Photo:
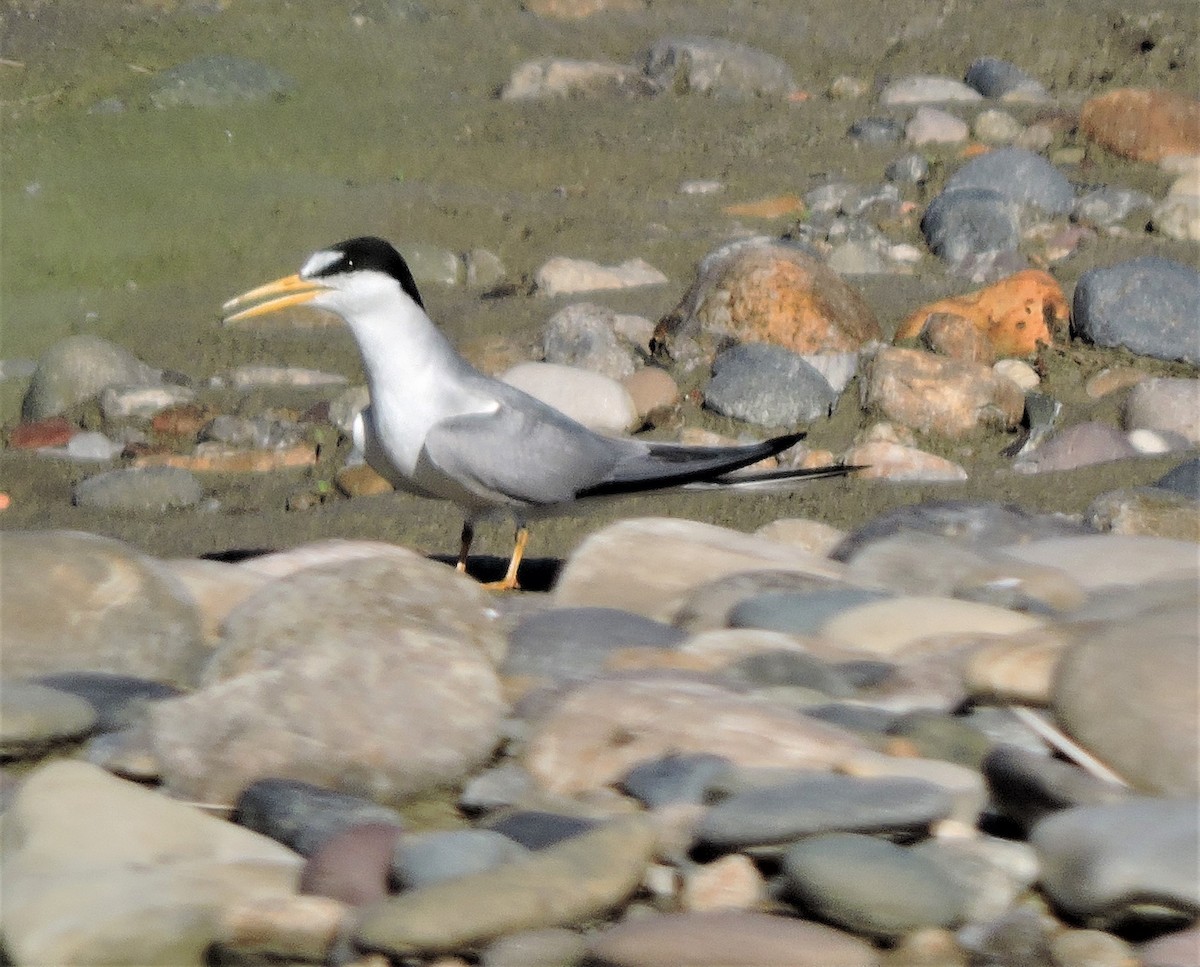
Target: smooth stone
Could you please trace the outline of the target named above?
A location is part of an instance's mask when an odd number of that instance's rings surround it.
[[[832,697],[845,698],[854,694],[855,689],[845,677],[827,663],[816,657],[792,650],[783,649],[775,651],[761,651],[740,659],[725,668],[725,676],[760,692],[773,689],[808,689]]]
[[[225,620],[235,607],[265,584],[270,578],[240,565],[201,558],[170,558],[161,562],[188,592],[200,617],[204,639],[212,647],[216,647]]]
[[[987,792],[974,762],[969,766],[941,759],[901,755],[897,756],[871,753],[866,753],[842,767],[846,775],[869,779],[917,780],[929,783],[943,790],[952,797],[952,809],[944,822],[952,824],[958,822],[970,827],[976,825],[987,803]]]
[[[509,634],[507,654],[501,668],[502,674],[531,676],[564,681],[587,678],[599,671],[613,653],[628,647],[675,648],[685,640],[686,633],[677,628],[628,612],[612,608],[581,607],[577,608],[556,608],[532,614],[522,619]]]
[[[763,525],[754,532],[755,536],[803,548],[817,554],[825,554],[838,544],[845,536],[845,532],[825,522],[809,518],[781,518]]]
[[[1028,363],[1023,360],[1013,359],[1003,359],[994,363],[992,368],[994,372],[1011,380],[1015,383],[1024,391],[1034,390],[1040,383],[1041,379],[1034,368]]]
[[[262,448],[281,448],[301,443],[305,432],[299,424],[265,417],[248,418],[222,414],[215,417],[200,433],[202,440],[223,443],[233,447]]]
[[[78,461],[108,461],[117,457],[124,448],[123,444],[110,438],[98,431],[83,431],[73,435],[61,452],[66,458]]]
[[[968,473],[963,467],[949,460],[916,448],[886,441],[873,441],[851,447],[843,456],[849,465],[863,467],[855,473],[863,478],[911,482],[930,482],[963,481],[968,479]]]
[[[401,889],[417,889],[443,881],[488,870],[529,857],[530,849],[507,835],[492,829],[461,829],[405,834],[396,841],[391,869],[395,881]]]
[[[1142,535],[1200,542],[1200,504],[1195,497],[1158,487],[1147,487],[1113,491],[1099,495],[1086,509],[1085,518],[1098,531],[1127,535]]]
[[[995,149],[975,158],[956,171],[947,181],[943,191],[948,192],[967,189],[978,189],[994,191],[1010,201],[1035,208],[1049,215],[1064,215],[1072,209],[1075,197],[1074,190],[1066,176],[1040,155],[1022,148],[1011,147]]]
[[[507,268],[499,255],[487,249],[474,248],[463,254],[466,285],[486,291],[491,290],[505,281],[508,274]]]
[[[542,789],[567,796],[616,782],[635,765],[671,754],[705,753],[720,756],[742,766],[775,766],[823,770],[831,768],[866,748],[853,734],[780,707],[773,706],[713,683],[663,674],[645,673],[583,684],[562,696],[536,722],[524,749],[523,762]]]
[[[402,825],[402,817],[395,810],[363,798],[296,780],[267,778],[257,780],[246,787],[237,798],[232,815],[233,822],[278,841],[303,856],[311,856],[327,841],[353,827],[368,824],[394,826]]]
[[[31,753],[37,754],[56,743],[83,738],[94,729],[98,718],[95,708],[85,699],[46,685],[28,681],[5,680],[2,684],[3,701],[0,705],[0,758],[18,758]]]
[[[1144,256],[1107,267],[1092,268],[1083,274],[1075,288],[1072,313],[1072,334],[1102,347],[1120,346],[1140,355],[1200,364],[1200,341],[1196,337],[1194,320],[1200,317],[1200,272],[1194,267],[1156,256]]]
[[[786,893],[798,906],[840,926],[875,937],[893,938],[923,927],[954,925],[963,918],[963,898],[956,884],[937,865],[918,852],[873,837],[848,834],[814,836],[792,846],[784,853],[783,864]]]
[[[972,133],[981,141],[987,144],[1002,145],[1013,144],[1019,137],[1024,129],[1020,122],[1008,112],[999,110],[985,110],[976,115],[971,125]]]
[[[890,82],[880,94],[880,103],[884,105],[901,105],[946,102],[968,102],[979,101],[982,97],[978,91],[953,78],[933,75],[918,75],[903,78]]]
[[[625,817],[551,847],[524,861],[411,890],[365,908],[354,931],[354,942],[360,949],[398,956],[416,952],[440,952],[467,949],[516,931],[566,925],[590,919],[623,902],[638,886],[653,854],[656,842],[652,825],[640,817]]]
[[[639,422],[637,409],[628,391],[618,380],[594,371],[547,362],[525,362],[511,368],[501,376],[502,380],[596,431],[613,435],[622,434],[636,427]]]
[[[620,608],[658,620],[669,620],[697,586],[730,574],[745,571],[780,570],[828,580],[841,578],[842,568],[821,556],[714,525],[681,519],[633,518],[617,522],[592,534],[571,554],[559,575],[553,594],[554,606],[603,606]]]
[[[800,356],[782,347],[763,344],[744,344],[725,351],[714,360],[712,378],[704,389],[704,405],[723,415],[761,426],[778,427],[811,422],[828,416],[836,402],[837,395],[824,377]]]
[[[1087,138],[1100,144],[1120,156],[1143,161],[1164,163],[1175,157],[1200,155],[1200,102],[1194,96],[1158,88],[1125,88],[1109,90],[1086,101],[1080,109],[1080,132]]]
[[[583,935],[575,931],[563,928],[547,928],[539,930],[522,931],[499,938],[484,949],[479,961],[480,967],[575,967],[583,961],[587,943]]]
[[[669,280],[662,272],[640,258],[631,259],[614,266],[604,266],[592,261],[562,257],[555,257],[543,264],[536,272],[535,281],[538,291],[549,297],[567,294],[664,284]]]
[[[543,329],[542,340],[545,361],[592,371],[620,381],[634,373],[635,361],[632,351],[619,337],[615,327],[617,314],[614,310],[590,303],[576,303],[565,307],[554,314]]]
[[[870,144],[888,144],[900,141],[904,136],[905,131],[904,127],[898,120],[888,117],[868,117],[853,121],[847,133],[849,137],[855,140]]]
[[[352,906],[360,906],[388,896],[392,856],[395,845],[402,832],[400,824],[384,823],[365,823],[351,826],[326,839],[309,857],[302,871],[298,888],[300,894],[330,897]]]
[[[1054,967],[1126,967],[1135,962],[1136,956],[1131,945],[1113,934],[1097,930],[1068,930],[1053,937],[1050,946],[1050,954]]]
[[[1164,795],[1195,796],[1200,792],[1200,735],[1195,726],[1200,717],[1200,637],[1194,605],[1164,608],[1094,629],[1092,633],[1068,648],[1060,661],[1054,681],[1053,706],[1057,720],[1067,733],[1137,789]]]
[[[1175,492],[1200,501],[1200,458],[1194,458],[1173,468],[1155,483],[1155,487]]]
[[[955,936],[958,945],[968,956],[968,963],[1043,965],[1049,964],[1051,935],[1061,930],[1061,925],[1040,906],[1025,903],[1016,905],[1000,916],[986,922],[968,924],[956,931]]]
[[[194,507],[203,500],[204,492],[199,480],[188,470],[170,467],[147,467],[118,469],[89,477],[77,484],[73,490],[72,501],[76,506],[97,508],[102,510],[147,513]]]
[[[96,729],[100,732],[111,732],[130,727],[142,720],[149,705],[180,694],[179,689],[165,683],[137,677],[103,672],[70,671],[38,676],[37,683],[73,695],[89,703],[96,713]]]
[[[909,778],[862,778],[847,775],[815,773],[785,782],[738,792],[710,807],[696,825],[696,840],[710,848],[732,851],[752,846],[780,846],[811,835],[832,832],[910,832],[922,830],[951,813],[951,796],[942,788],[925,780]]]
[[[503,702],[492,656],[502,654],[503,644],[484,591],[471,579],[417,556],[375,557],[309,568],[272,582],[242,603],[226,621],[223,643],[206,668],[202,688],[190,695],[158,704],[150,713],[150,730],[167,786],[179,795],[211,802],[232,802],[242,788],[263,776],[301,779],[386,801],[403,799],[430,787],[456,781],[489,758],[498,740]]]
[[[295,895],[284,897],[259,897],[227,904],[220,910],[217,937],[219,956],[250,959],[258,957],[271,963],[286,959],[301,963],[324,963],[335,959],[340,937],[348,925],[351,908],[346,904],[328,897]]]
[[[60,759],[29,774],[6,812],[0,842],[5,878],[5,900],[0,916],[7,955],[17,964],[85,963],[202,965],[220,930],[220,911],[228,904],[261,897],[285,897],[294,894],[301,859],[281,845],[88,764]]]
[[[1099,422],[1086,422],[1067,427],[1054,433],[1028,453],[1023,454],[1013,463],[1013,469],[1022,473],[1040,473],[1065,471],[1087,466],[1135,457],[1138,452],[1126,435],[1116,428]]]
[[[523,62],[515,67],[500,93],[501,101],[521,101],[564,98],[633,97],[653,95],[661,89],[657,84],[634,67],[618,63],[555,57],[543,57]]]
[[[96,535],[65,531],[10,531],[0,534],[0,625],[4,630],[4,645],[0,658],[5,676],[24,677],[63,671],[91,671],[133,675],[181,686],[194,685],[207,654],[202,644],[199,620],[189,597],[164,566],[121,542]]]
[[[594,829],[597,823],[589,819],[577,816],[540,810],[518,809],[514,811],[488,817],[486,821],[486,828],[503,835],[528,850],[538,851],[552,847]]]
[[[645,366],[622,380],[622,384],[630,394],[640,419],[646,420],[657,412],[673,406],[679,400],[680,392],[678,384],[667,371],[656,366]]]
[[[671,753],[661,757],[635,764],[619,781],[619,789],[636,799],[649,809],[676,803],[698,804],[702,802],[713,778],[725,771],[731,763],[723,757],[707,753]]]
[[[828,621],[822,628],[822,635],[845,648],[886,658],[922,639],[948,635],[1008,635],[1038,627],[1044,622],[1039,618],[990,605],[947,598],[913,595],[876,601],[845,610]]]
[[[1127,430],[1145,429],[1182,436],[1193,446],[1200,446],[1200,378],[1148,378],[1134,386],[1126,400],[1124,408],[1124,425]]]
[[[983,646],[970,655],[963,673],[965,685],[973,697],[979,700],[1009,702],[1026,705],[1048,706],[1051,700],[1053,680],[1063,653],[1074,638],[1060,627],[1052,626],[1010,636],[997,643]]]
[[[869,943],[829,926],[795,918],[750,911],[707,911],[668,914],[654,917],[629,919],[601,931],[589,942],[589,957],[599,967],[802,967],[878,967],[878,955]]]
[[[106,420],[112,421],[131,418],[148,419],[167,408],[189,402],[194,399],[195,393],[189,387],[170,385],[136,387],[107,386],[101,394],[101,409]]]
[[[1043,868],[1040,884],[1059,909],[1098,925],[1149,916],[1152,922],[1157,908],[1165,917],[1191,921],[1200,909],[1200,855],[1196,833],[1196,817],[1200,804],[1196,800],[1135,798],[1117,803],[1077,807],[1055,813],[1036,824],[1029,841],[1038,852]]]
[[[770,593],[801,593],[837,589],[841,582],[786,570],[764,569],[736,571],[695,586],[671,618],[673,624],[695,635],[702,632],[727,629],[730,611],[743,600]],[[807,549],[825,558],[826,548]],[[774,540],[770,535],[762,534],[762,538]]]
[[[760,96],[786,96],[797,87],[791,70],[784,61],[753,47],[716,37],[666,37],[657,41],[641,58],[641,65],[646,75],[662,89],[682,94],[691,93],[703,94],[721,98],[742,98]]]
[[[73,335],[55,344],[40,357],[22,404],[22,419],[37,420],[56,415],[74,405],[96,397],[109,385],[136,386],[152,386],[162,384],[162,373],[139,360],[127,350],[108,341],[92,335]]]
[[[907,141],[913,145],[952,144],[963,142],[969,137],[970,131],[966,122],[951,113],[927,106],[920,106],[905,127],[904,133]]]
[[[532,775],[517,762],[511,759],[505,759],[495,766],[477,773],[465,783],[458,800],[458,806],[465,814],[472,815],[491,812],[505,807],[519,804],[536,794],[536,787]]]
[[[736,604],[728,613],[727,624],[733,628],[753,628],[795,634],[816,634],[828,619],[849,608],[888,597],[888,593],[855,587],[837,587],[824,591],[769,592],[744,599]]]
[[[700,911],[730,909],[750,910],[761,907],[768,898],[768,885],[752,859],[742,854],[728,854],[712,862],[690,866],[683,870],[683,882],[679,892],[679,903],[681,911]]]
[[[1016,252],[1020,242],[1019,208],[1017,204],[996,190],[980,187],[959,187],[942,191],[928,204],[921,221],[921,230],[931,251],[940,258],[954,265],[964,264],[970,258],[986,256],[999,252]]]
[[[1088,592],[1128,585],[1139,586],[1179,579],[1200,579],[1200,564],[1197,560],[1195,544],[1155,537],[1087,534],[1035,540],[1006,549],[1009,555],[1022,561],[1063,570]]]
[[[952,882],[961,900],[963,919],[969,922],[983,922],[1002,915],[1012,907],[1022,893],[1036,882],[1040,869],[1037,853],[1026,843],[984,836],[957,838],[947,837],[922,841],[911,848],[911,852],[924,858],[940,869]]]
[[[920,154],[915,152],[903,155],[891,161],[885,169],[884,177],[890,182],[915,185],[924,183],[929,177],[929,162]]]
[[[1170,194],[1164,200],[1155,206],[1151,214],[1151,225],[1156,232],[1168,238],[1181,241],[1200,241],[1200,194]]]
[[[917,709],[897,716],[887,729],[887,734],[901,741],[902,751],[933,759],[942,760],[976,770],[995,740],[973,725],[971,718],[948,710]]]
[[[1138,946],[1137,953],[1145,967],[1189,967],[1200,962],[1200,926],[1193,926],[1189,928],[1165,934]]]
[[[295,88],[295,82],[285,74],[260,62],[221,54],[204,56],[173,66],[157,76],[150,94],[151,104],[160,109],[183,107],[212,108],[283,98]]]
[[[1012,62],[992,56],[983,56],[971,62],[965,76],[965,82],[985,97],[994,98],[1012,102],[1039,103],[1049,100],[1049,96],[1042,84]]]
[[[1116,226],[1135,215],[1140,216],[1144,224],[1154,205],[1153,199],[1146,193],[1133,189],[1116,186],[1100,186],[1079,195],[1072,209],[1072,220],[1082,224],[1098,227]]]

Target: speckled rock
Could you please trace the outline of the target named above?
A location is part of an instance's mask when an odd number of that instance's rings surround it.
[[[1085,102],[1080,113],[1080,130],[1087,137],[1119,155],[1143,161],[1157,162],[1175,155],[1200,155],[1200,101],[1175,92],[1159,89],[1119,88],[1094,97]]]
[[[704,389],[705,405],[723,415],[762,426],[777,427],[808,423],[828,416],[838,397],[824,377],[797,354],[779,346],[760,344],[747,344],[734,347],[720,354],[714,361],[712,378]]]

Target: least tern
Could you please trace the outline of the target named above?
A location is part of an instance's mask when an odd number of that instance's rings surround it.
[[[504,579],[489,586],[500,589],[518,588],[517,574],[528,540],[528,520],[570,512],[583,500],[690,485],[742,486],[842,475],[853,469],[836,465],[730,477],[726,475],[792,447],[804,434],[786,434],[755,444],[732,446],[695,446],[602,436],[533,397],[472,367],[454,348],[428,315],[406,262],[391,244],[376,237],[359,237],[314,252],[298,272],[249,291],[224,303],[225,321],[245,319],[305,303],[339,315],[354,334],[369,383],[370,404],[363,414],[366,461],[398,489],[456,504],[464,515],[457,569],[464,572],[476,522],[501,515],[516,523],[515,547]]]

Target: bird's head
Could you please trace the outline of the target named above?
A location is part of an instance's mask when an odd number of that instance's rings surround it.
[[[225,321],[230,322],[267,314],[295,305],[308,304],[334,312],[352,325],[356,318],[370,314],[380,307],[409,300],[423,310],[423,303],[409,268],[402,257],[390,243],[377,237],[361,237],[345,241],[313,253],[298,272],[250,290],[226,302],[223,307]]]

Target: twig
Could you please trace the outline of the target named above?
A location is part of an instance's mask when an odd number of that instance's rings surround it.
[[[1088,772],[1100,779],[1129,789],[1129,784],[1113,771],[1033,710],[1023,706],[1010,705],[1008,707],[1013,714],[1034,731],[1048,744]]]

